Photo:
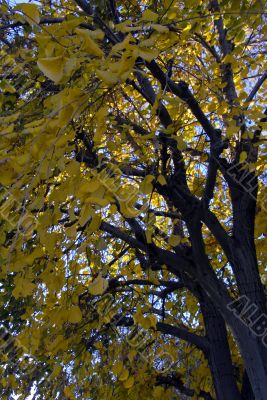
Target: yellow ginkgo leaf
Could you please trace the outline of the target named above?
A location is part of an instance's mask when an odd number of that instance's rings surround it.
[[[81,214],[79,219],[79,223],[82,227],[83,226],[92,218],[92,208],[90,204],[85,204],[87,203],[83,204],[81,211]]]
[[[82,43],[81,50],[88,53],[98,57],[102,57],[104,53],[103,52],[94,40],[91,38],[90,31],[89,31],[85,29],[80,29],[78,28],[75,30],[78,35],[82,36]]]
[[[153,189],[153,185],[152,183],[154,179],[154,176],[152,175],[147,175],[144,179],[140,185],[140,189],[143,193],[148,194],[150,194],[151,193]]]
[[[135,218],[141,214],[141,211],[134,208],[132,204],[126,201],[127,202],[120,202],[120,211],[125,218]]]
[[[69,309],[68,314],[68,321],[72,323],[78,323],[80,322],[82,318],[82,314],[80,309],[79,306],[73,306]]]
[[[31,25],[38,24],[40,21],[40,17],[37,5],[33,4],[23,3],[21,3],[14,8],[22,11],[25,21],[29,23]]]
[[[173,235],[168,239],[168,243],[172,246],[174,247],[179,245],[181,241],[181,236],[177,235]]]
[[[163,25],[157,24],[151,24],[151,28],[152,28],[160,33],[164,33],[169,32],[169,31],[168,27]]]
[[[94,232],[98,230],[101,224],[101,216],[96,214],[94,215],[92,215],[92,220],[91,220],[88,232],[91,231],[89,232]]]
[[[84,194],[93,193],[98,190],[100,186],[100,182],[95,178],[94,178],[90,180],[83,180],[79,188],[79,194],[84,195]]]
[[[5,125],[16,121],[20,115],[19,111],[18,113],[13,114],[9,116],[1,117],[0,118],[0,124],[1,124]],[[1,133],[2,135],[2,132]]]
[[[53,378],[57,377],[60,373],[61,371],[61,366],[57,364],[53,367],[52,375],[51,373],[50,377]]]
[[[134,384],[134,377],[132,376],[128,378],[123,384],[123,385],[126,389],[130,389]]]
[[[96,74],[98,77],[100,79],[105,83],[108,85],[113,85],[119,82],[119,76],[115,73],[110,72],[112,71],[105,71],[97,69],[96,72]]]
[[[58,57],[40,58],[37,62],[37,64],[40,70],[50,79],[57,83],[57,82],[61,80],[63,76],[64,66],[64,60],[62,56],[56,56]]]
[[[138,56],[144,59],[145,61],[150,62],[158,56],[158,51],[156,50],[151,49],[147,48],[138,48],[136,56]]]
[[[163,175],[159,175],[157,179],[158,182],[163,186],[167,184],[165,177]]]
[[[143,14],[141,18],[141,20],[149,21],[153,22],[157,21],[159,16],[155,13],[152,11],[148,9],[146,9]]]
[[[12,293],[15,298],[24,297],[31,295],[36,287],[36,285],[32,283],[29,279],[16,275],[15,279],[14,277],[15,288],[14,288]]]
[[[16,91],[15,87],[14,87],[9,83],[6,81],[2,81],[1,88],[4,92],[11,93],[15,93]]]
[[[67,398],[68,399],[73,399],[73,391],[71,387],[69,386],[68,386],[64,388],[64,394]]]
[[[240,155],[239,159],[240,163],[243,163],[247,158],[247,152],[243,151],[240,153]]]
[[[146,239],[146,240],[148,244],[152,243],[152,237],[153,231],[152,229],[148,229],[145,231]]]
[[[121,381],[125,381],[127,380],[129,376],[129,372],[128,369],[124,368],[121,372],[118,378],[120,382]]]
[[[102,207],[106,207],[109,203],[111,201],[107,198],[102,198],[94,196],[91,196],[86,199],[86,201],[89,203],[96,204]]]
[[[117,361],[112,368],[112,372],[117,375],[120,375],[121,371],[122,373],[123,367],[123,362],[121,361]]]
[[[180,137],[177,137],[175,138],[177,142],[177,148],[182,151],[183,150],[185,150],[187,146],[187,145],[184,140]]]
[[[91,294],[95,295],[99,295],[104,293],[108,287],[108,281],[104,278],[102,277],[101,272],[94,281],[89,285],[88,289]]]

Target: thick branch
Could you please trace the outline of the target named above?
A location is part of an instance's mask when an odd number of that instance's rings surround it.
[[[134,248],[137,248],[146,251],[147,249],[145,244],[137,240],[125,232],[124,232],[118,228],[106,222],[102,222],[100,226],[101,230],[106,232],[115,237],[122,240],[130,245]]]
[[[188,331],[186,328],[182,327],[175,326],[161,322],[158,322],[156,325],[157,328],[161,333],[179,338],[188,342],[195,345],[197,347],[202,350],[203,350],[205,354],[208,350],[208,342],[205,337],[202,337],[194,333]]]
[[[172,386],[176,388],[180,393],[185,395],[191,397],[195,396],[196,394],[194,390],[189,388],[184,385],[179,375],[175,374],[173,374],[165,376],[160,374],[157,378],[157,383],[160,385]],[[198,398],[202,398],[205,400],[213,400],[212,396],[207,392],[201,390],[198,395]]]
[[[184,340],[195,346],[201,350],[207,353],[209,344],[207,340],[204,336],[200,336],[194,333],[188,331],[186,328],[182,327],[175,326],[161,322],[157,322],[156,327],[157,331],[161,332],[163,334],[168,335],[179,338],[179,339]],[[118,326],[131,326],[135,323],[132,317],[118,317],[120,318],[114,317],[114,323]]]

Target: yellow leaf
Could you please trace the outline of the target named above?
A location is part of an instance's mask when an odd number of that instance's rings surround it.
[[[121,375],[119,374],[121,373],[123,369],[123,365],[122,361],[117,361],[113,367],[112,368],[112,372],[117,375]]]
[[[152,183],[154,179],[154,176],[152,175],[147,175],[144,179],[140,185],[140,189],[143,193],[148,194],[150,194],[151,193],[153,189],[153,185]]]
[[[40,17],[38,9],[36,5],[35,4],[21,3],[14,8],[22,11],[25,21],[29,23],[31,25],[38,24],[40,21]]]
[[[102,207],[104,207],[108,205],[110,201],[110,200],[106,198],[102,198],[93,196],[89,197],[85,200],[89,203],[96,204]]]
[[[20,276],[16,275],[15,279],[14,277],[15,288],[14,288],[12,293],[15,298],[23,297],[27,297],[27,296],[32,294],[36,286],[36,285],[27,279]]]
[[[99,123],[104,121],[105,123],[105,118],[107,117],[108,113],[108,107],[105,105],[99,109],[95,115],[96,115],[96,118],[98,122]]]
[[[157,179],[158,182],[163,186],[167,184],[165,177],[163,175],[159,175]]]
[[[239,130],[239,127],[234,125],[229,125],[231,126],[227,127],[226,134],[227,137],[229,138],[236,134]]]
[[[101,216],[96,214],[92,216],[92,220],[90,224],[89,229],[90,232],[94,232],[98,230],[101,224]]]
[[[79,66],[79,61],[75,58],[67,58],[69,59],[64,59],[63,71],[63,75],[66,76],[70,76],[73,71]]]
[[[110,54],[113,54],[119,52],[124,49],[129,50],[132,48],[132,43],[133,43],[136,41],[132,38],[134,37],[130,34],[128,34],[124,39],[123,41],[116,44],[112,47]]]
[[[94,295],[100,295],[104,293],[108,287],[108,281],[104,278],[102,277],[101,272],[98,276],[88,287],[89,292]]]
[[[16,379],[14,375],[9,375],[8,378],[8,382],[9,386],[12,386],[10,387],[15,388],[17,384],[16,381]]]
[[[96,74],[98,77],[100,79],[105,83],[108,85],[113,85],[119,82],[119,76],[115,73],[110,72],[112,71],[105,71],[97,69],[96,72]]]
[[[241,163],[243,163],[247,158],[247,153],[244,151],[243,150],[240,154],[239,161]]]
[[[128,378],[123,384],[126,389],[130,389],[134,384],[134,377],[132,376]]]
[[[1,87],[4,92],[13,93],[17,92],[16,91],[16,89],[6,81],[2,81],[2,83]]]
[[[136,350],[132,349],[131,349],[128,354],[128,358],[130,361],[132,363],[137,353]]]
[[[89,181],[90,180],[84,180],[81,184],[79,188],[79,194],[83,195],[89,193],[93,193],[98,190],[100,186],[100,182],[95,178],[94,178]]]
[[[126,369],[124,368],[120,374],[118,378],[120,382],[121,381],[126,381],[128,379],[129,373],[128,369]]]
[[[73,391],[71,387],[69,386],[67,387],[65,387],[64,390],[64,394],[67,398],[68,399],[72,399],[70,400],[74,399],[73,395]]]
[[[158,24],[151,24],[151,28],[152,28],[161,33],[165,33],[170,31],[169,30],[167,26],[165,26]]]
[[[152,327],[156,329],[157,323],[158,322],[156,316],[154,315],[150,315],[148,318],[150,322],[150,327]]]
[[[88,35],[92,38],[98,40],[103,40],[105,35],[104,32],[100,29],[96,29],[92,31],[89,31],[88,29]]]
[[[8,124],[16,121],[20,115],[19,111],[18,113],[13,114],[9,116],[4,117],[0,117],[0,124]]]
[[[154,46],[154,45],[156,41],[156,35],[155,35],[151,36],[151,37],[140,42],[140,47],[149,47]]]
[[[106,130],[107,119],[108,113],[108,108],[105,106],[104,106],[100,108],[95,115],[96,121],[96,131],[94,135],[94,142],[96,145],[100,143]]]
[[[181,236],[177,235],[173,235],[168,239],[168,243],[172,246],[174,247],[180,244],[181,240]]]
[[[152,243],[152,233],[153,233],[152,229],[148,229],[145,231],[146,239],[146,240],[148,244]]]
[[[139,30],[141,30],[144,28],[140,25],[141,26],[129,26],[120,24],[122,25],[118,27],[118,25],[116,26],[118,31],[119,29],[121,32],[125,32],[125,33],[129,32],[133,32],[133,31],[135,32]]]
[[[181,137],[177,137],[175,138],[177,142],[177,148],[182,151],[183,149],[184,151],[187,147],[187,144],[185,143]]]
[[[65,231],[67,236],[72,239],[74,239],[75,238],[77,233],[76,224],[73,224],[73,225],[67,228],[66,229]]]
[[[53,367],[52,375],[51,373],[50,377],[52,378],[56,377],[60,374],[61,370],[61,366],[57,364]]]
[[[83,42],[81,48],[81,50],[98,57],[102,57],[104,53],[103,52],[94,40],[91,38],[90,31],[89,31],[85,29],[80,29],[78,28],[74,31],[77,33],[81,36],[82,36]]]
[[[13,124],[9,124],[7,127],[1,130],[1,135],[4,136],[5,136],[13,132],[15,125]]]
[[[145,61],[150,62],[158,56],[158,51],[156,50],[151,49],[147,48],[138,48],[137,53],[137,55],[144,59]]]
[[[229,63],[233,63],[235,60],[236,59],[232,56],[234,55],[228,54],[224,57],[223,61],[225,64]]]
[[[142,324],[144,319],[144,318],[141,308],[138,306],[136,313],[133,316],[133,317],[135,324]]]
[[[40,58],[37,62],[37,64],[39,68],[47,77],[55,82],[57,82],[61,80],[63,76],[64,66],[64,60],[62,56],[57,56],[59,57]]]
[[[162,387],[158,386],[157,386],[153,388],[153,398],[157,399],[161,399],[162,398],[164,389]]]
[[[126,57],[124,54],[120,60],[116,62],[112,62],[108,63],[108,66],[111,71],[118,74],[119,76],[127,71],[129,75],[135,63],[135,58],[133,57]]]
[[[149,21],[154,22],[158,20],[158,15],[152,11],[148,9],[146,9],[143,14],[141,18],[141,20]]]
[[[68,314],[68,321],[72,323],[79,323],[82,319],[82,314],[80,309],[79,306],[73,306],[69,309]]]
[[[79,220],[79,224],[83,227],[89,220],[92,216],[92,208],[90,204],[85,204],[82,206],[81,213]]]
[[[135,218],[140,215],[141,211],[134,208],[130,202],[126,202],[128,201],[124,202],[120,202],[120,211],[124,217],[129,218]]]

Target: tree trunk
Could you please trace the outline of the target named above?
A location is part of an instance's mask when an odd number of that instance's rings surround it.
[[[262,354],[264,350],[264,346],[259,339],[252,333],[250,329],[243,324],[238,318],[234,318],[236,319],[232,321],[231,326],[233,334],[237,342],[242,356],[245,364],[245,366],[249,379],[255,398],[255,400],[267,400],[267,379],[266,366]]]
[[[254,238],[254,227],[256,202],[247,192],[242,195],[235,196],[232,190],[233,208],[233,228],[234,250],[233,258],[234,262],[233,266],[240,295],[246,295],[258,308],[261,313],[266,313],[266,300],[263,286],[261,282],[258,268]]]
[[[217,400],[227,400],[232,399],[237,400],[241,400],[241,396],[237,386],[236,380],[234,374],[234,369],[232,363],[231,356],[224,319],[217,310],[209,299],[204,295],[200,301],[201,310],[202,312],[206,330],[206,336],[209,342],[209,351],[207,356],[213,380]]]
[[[242,400],[255,400],[255,397],[252,390],[251,386],[246,370],[245,370],[243,375],[243,379],[241,392]]]

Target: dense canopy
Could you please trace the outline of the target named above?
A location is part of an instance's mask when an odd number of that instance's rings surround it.
[[[267,400],[267,355],[266,272],[267,194],[265,169],[267,158],[264,130],[266,126],[266,60],[267,14],[265,1],[255,0],[141,0],[46,0],[14,4],[4,0],[0,7],[0,103],[1,107],[0,160],[0,280],[1,321],[0,326],[0,399],[76,399],[85,400],[108,399],[170,399]]]

